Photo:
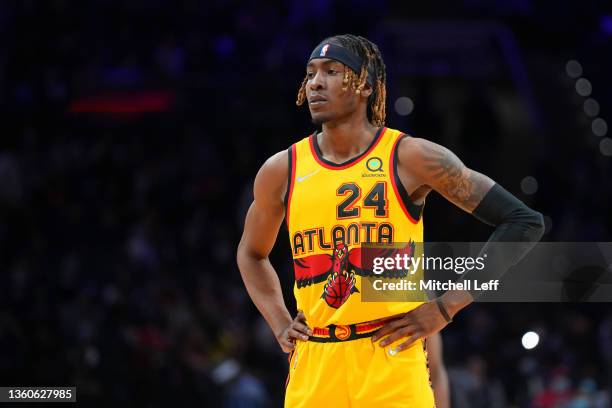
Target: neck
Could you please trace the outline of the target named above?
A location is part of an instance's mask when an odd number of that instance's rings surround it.
[[[318,143],[323,156],[328,160],[337,163],[342,163],[362,153],[368,148],[376,134],[378,128],[373,125],[365,118],[361,118],[358,120],[350,120],[338,122],[327,122],[322,125],[322,133],[318,135]]]

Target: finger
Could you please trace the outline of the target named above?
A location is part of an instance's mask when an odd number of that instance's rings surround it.
[[[380,346],[383,347],[387,346],[400,339],[406,337],[408,337],[414,333],[414,329],[409,326],[405,326],[394,331],[389,336],[385,338],[380,342]]]
[[[294,342],[286,339],[280,342],[281,348],[284,351],[282,352],[288,353],[294,350],[295,346]]]
[[[374,334],[371,339],[373,343],[379,340],[393,331],[394,329],[393,327],[389,325],[385,325]]]
[[[405,314],[399,314],[395,315],[382,318],[370,321],[369,323],[372,324],[377,324],[383,322],[390,321],[402,318]]]
[[[286,353],[290,353],[294,350],[295,346],[293,343],[288,343],[281,345],[281,347],[282,351]]]
[[[387,335],[403,325],[403,321],[402,319],[399,319],[391,321],[390,322],[386,324],[381,328],[373,335],[371,339],[373,342],[377,341],[383,337]]]
[[[416,334],[408,337],[408,340],[398,345],[395,349],[396,352],[400,352],[408,348],[413,345],[416,341],[420,340],[423,336],[417,335]]]
[[[288,334],[289,338],[298,339],[305,341],[307,341],[309,337],[309,336],[296,330],[292,328],[288,330]]]
[[[307,326],[303,324],[298,322],[294,322],[292,328],[297,331],[307,335],[312,335],[312,330]]]

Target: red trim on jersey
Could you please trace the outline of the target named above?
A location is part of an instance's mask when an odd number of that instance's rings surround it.
[[[296,148],[298,147],[294,144],[291,149],[291,177],[288,181],[288,192],[286,210],[286,218],[285,216],[287,228],[289,229],[290,214],[290,210],[291,200],[295,182],[296,164]]]
[[[315,327],[314,329],[313,327],[313,334],[314,336],[325,337],[329,337],[330,335],[330,331],[328,327],[322,328]]]
[[[383,127],[375,142],[364,152],[357,156],[356,160],[352,161],[352,159],[349,160],[350,162],[343,165],[332,165],[328,164],[321,160],[316,151],[314,146],[315,140],[315,132],[309,138],[309,143],[312,156],[314,157],[317,163],[324,167],[328,169],[335,170],[342,170],[348,168],[355,165],[360,162],[371,153],[383,137],[385,132],[387,128]]]
[[[296,353],[295,348],[290,352],[290,353],[288,357],[288,364],[289,368],[285,383],[285,388],[287,388],[290,380],[291,368],[291,360],[294,354]],[[294,345],[295,347],[295,344]]]
[[[389,161],[389,167],[390,177],[391,183],[397,199],[404,213],[409,220],[414,224],[418,224],[419,221],[414,219],[410,214],[407,209],[399,193],[399,191],[395,181],[395,175],[394,154],[397,148],[398,148],[399,142],[403,139],[404,135],[400,134],[395,142],[390,154]]]
[[[386,322],[392,319],[386,319],[382,320],[378,320],[374,321],[355,324],[345,325],[332,325],[322,328],[316,327],[312,329],[313,333],[311,337],[322,338],[331,338],[331,329],[332,327],[336,328],[341,327],[348,329],[348,335],[342,339],[338,338],[339,342],[345,340],[353,334],[361,335],[362,334],[369,333],[373,334],[373,332],[383,327]]]
[[[387,321],[382,321],[380,322],[368,322],[356,325],[356,334],[360,334],[377,330],[384,326],[385,322]]]

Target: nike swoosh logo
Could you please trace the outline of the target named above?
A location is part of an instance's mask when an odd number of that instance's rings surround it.
[[[318,173],[320,169],[318,169],[310,173],[300,177],[298,175],[297,180],[298,182],[302,182]]]

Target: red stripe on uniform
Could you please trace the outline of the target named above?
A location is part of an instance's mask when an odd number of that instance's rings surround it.
[[[287,198],[286,221],[287,228],[289,229],[290,213],[290,208],[291,200],[295,182],[294,183],[295,178],[296,168],[296,152],[297,144],[294,144],[291,150],[291,160],[292,164],[291,173],[291,178],[288,182],[288,188],[289,190]]]
[[[384,325],[384,321],[379,323],[367,323],[359,325],[360,324],[357,325],[356,330],[357,334],[360,334],[376,330],[380,328]]]
[[[333,166],[326,163],[321,160],[318,156],[314,146],[315,140],[315,134],[311,135],[309,139],[309,143],[311,152],[317,163],[324,167],[328,169],[335,170],[340,170],[348,168],[355,165],[360,162],[371,153],[382,139],[387,129],[388,128],[384,127],[381,132],[374,144],[366,151],[360,155],[358,159],[352,162],[342,165]]]
[[[325,327],[327,328],[314,328],[313,331],[313,335],[318,336],[324,336],[329,337],[330,335],[329,328]]]
[[[410,214],[404,204],[395,181],[395,171],[394,154],[399,144],[403,137],[403,134],[400,134],[395,142],[391,152],[390,159],[389,157],[390,177],[391,183],[397,199],[404,213],[409,220],[414,224],[418,224],[418,220],[415,220]]]

